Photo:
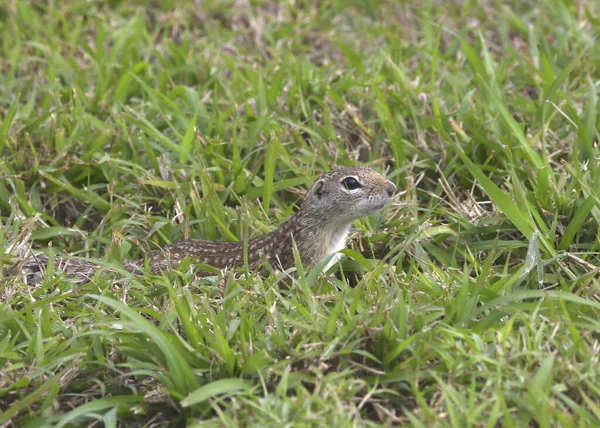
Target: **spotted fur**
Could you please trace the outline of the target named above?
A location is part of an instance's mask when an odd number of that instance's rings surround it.
[[[248,241],[248,265],[253,270],[265,262],[281,269],[287,269],[295,265],[293,244],[295,241],[303,266],[311,266],[327,255],[337,252],[346,247],[346,241],[351,224],[357,219],[380,211],[390,200],[395,191],[395,185],[367,166],[339,169],[323,174],[313,185],[304,199],[300,210],[275,231]],[[172,244],[162,249],[151,252],[148,256],[147,263],[151,271],[155,273],[178,267],[182,260],[189,257],[195,262],[219,268],[232,268],[244,266],[244,243],[200,240],[192,239]],[[66,277],[79,283],[88,282],[97,270],[96,264],[87,260],[55,258],[55,271],[66,273]],[[41,280],[48,262],[46,256],[38,256],[25,261],[22,270],[28,282],[35,283]],[[124,266],[129,272],[136,273],[146,265],[146,260],[125,262]],[[359,182],[360,187],[352,190],[343,185],[343,180],[351,176]]]

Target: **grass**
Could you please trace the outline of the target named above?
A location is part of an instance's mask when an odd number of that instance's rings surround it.
[[[0,425],[5,426],[177,426],[185,424],[275,426],[289,424],[335,426],[394,424],[418,426],[598,426],[600,422],[600,241],[600,176],[598,126],[600,8],[594,1],[482,2],[255,1],[143,2],[69,0],[60,2],[7,1],[0,6],[0,205],[3,278],[0,284]],[[36,251],[98,259],[111,268],[167,243],[190,237],[234,240],[270,231],[291,214],[313,178],[335,165],[367,164],[387,173],[400,190],[386,213],[358,222],[344,264],[336,275],[320,275],[319,266],[291,278],[282,273],[242,278],[230,274],[197,280],[184,271],[132,279],[116,274],[78,287],[55,276],[36,287],[24,284],[14,266]]]

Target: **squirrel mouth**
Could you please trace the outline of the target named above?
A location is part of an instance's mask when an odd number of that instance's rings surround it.
[[[385,206],[386,204],[390,202],[392,198],[388,197],[383,197],[379,199],[377,199],[372,201],[371,206],[371,208],[374,212],[382,210]]]

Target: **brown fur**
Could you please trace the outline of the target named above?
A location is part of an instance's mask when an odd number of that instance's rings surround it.
[[[253,270],[266,261],[277,268],[286,269],[294,266],[293,242],[295,242],[304,266],[311,266],[327,255],[338,251],[344,247],[349,228],[354,220],[381,210],[390,200],[396,188],[392,183],[369,167],[355,167],[338,169],[322,175],[313,185],[304,200],[299,211],[273,232],[248,240],[248,267]],[[155,273],[177,267],[184,258],[191,258],[197,263],[205,264],[220,268],[232,268],[244,266],[244,243],[200,240],[185,240],[152,252],[148,256],[147,262],[151,271]],[[92,261],[56,258],[55,262],[56,270],[65,272],[67,277],[79,283],[88,282],[98,268]],[[40,282],[48,262],[46,256],[37,256],[26,261],[22,269],[28,282]],[[130,272],[137,273],[147,263],[143,260],[124,263],[125,268]],[[360,189],[349,190],[341,182],[348,177],[354,177],[361,185]]]

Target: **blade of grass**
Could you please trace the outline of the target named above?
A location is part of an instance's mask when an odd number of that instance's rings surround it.
[[[558,245],[559,250],[567,250],[572,243],[575,236],[578,232],[582,230],[583,223],[587,220],[592,210],[596,205],[596,201],[594,197],[588,196],[578,209],[576,209],[573,217],[567,227]]]
[[[473,176],[480,184],[491,199],[508,218],[528,240],[536,230],[530,219],[522,213],[518,206],[483,173],[482,170],[469,159],[458,145],[453,144],[455,149]]]
[[[5,116],[4,117],[0,126],[0,153],[2,153],[5,145],[7,141],[9,131],[14,118],[16,114],[19,103],[19,97],[17,97],[11,104]]]
[[[63,427],[81,419],[88,418],[98,419],[98,413],[104,412],[121,407],[127,407],[132,406],[141,402],[144,400],[144,396],[134,395],[121,395],[119,396],[114,396],[97,399],[82,405],[70,411],[59,417],[56,417],[56,427],[58,428]]]
[[[195,375],[186,361],[173,347],[163,333],[154,325],[142,317],[135,311],[122,303],[105,296],[88,294],[86,297],[101,302],[117,311],[130,320],[127,325],[142,332],[150,338],[160,349],[163,353],[174,383],[178,389],[176,392],[182,395],[187,395],[191,391],[197,388],[198,382]]]
[[[222,395],[233,396],[237,395],[241,392],[247,391],[251,388],[251,384],[239,378],[230,378],[228,379],[221,379],[204,385],[193,391],[184,399],[179,403],[184,407],[189,407],[203,402],[211,398],[215,398]]]

